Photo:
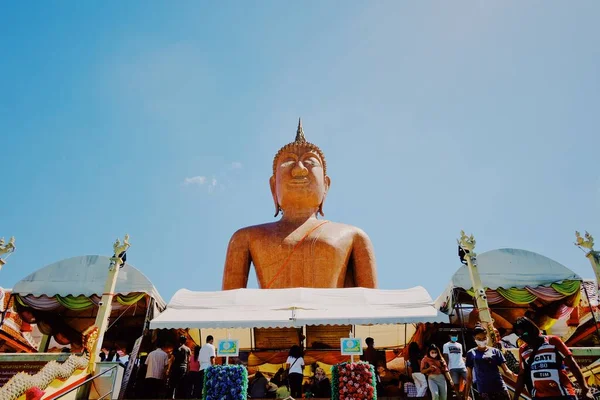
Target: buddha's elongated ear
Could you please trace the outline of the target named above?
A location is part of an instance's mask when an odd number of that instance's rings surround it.
[[[278,202],[276,188],[275,180],[275,176],[274,175],[270,178],[269,182],[273,200],[274,201],[275,209],[275,213],[274,217],[277,217],[281,209],[279,204]]]
[[[326,175],[324,180],[325,184],[325,192],[323,196],[323,198],[319,206],[318,213],[322,216],[324,216],[323,207],[328,191],[330,187],[331,181],[329,177],[327,176]]]

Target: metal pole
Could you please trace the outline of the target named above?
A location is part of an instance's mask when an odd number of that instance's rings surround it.
[[[466,350],[467,349],[466,342],[466,329],[463,318],[462,317],[462,304],[459,304],[456,300],[455,292],[453,289],[452,298],[453,304],[455,304],[454,308],[457,314],[459,322],[461,327],[462,339],[463,348]]]
[[[354,336],[353,327],[352,330],[350,332],[350,337],[353,338],[354,338]],[[354,363],[354,354],[351,354],[351,363]]]

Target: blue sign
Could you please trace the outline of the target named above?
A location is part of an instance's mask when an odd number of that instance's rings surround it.
[[[341,355],[363,355],[363,349],[361,345],[362,341],[362,338],[341,338]]]
[[[239,357],[239,340],[232,340],[228,339],[226,340],[222,340],[218,341],[217,348],[217,356],[234,357]]]

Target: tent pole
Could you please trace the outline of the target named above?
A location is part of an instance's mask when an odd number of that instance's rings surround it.
[[[588,292],[583,281],[582,280],[582,285],[586,296],[592,317],[595,326],[596,334],[600,340],[600,331],[598,326],[598,322],[596,318],[596,316],[593,310]]]
[[[466,339],[465,335],[466,333],[466,329],[463,318],[462,317],[462,304],[461,304],[457,301],[456,300],[455,296],[455,292],[453,289],[452,295],[452,299],[454,306],[455,311],[457,314],[459,322],[461,328],[463,347],[465,349],[467,349],[466,344]]]
[[[154,316],[154,306],[155,302],[153,298],[151,296],[150,299],[147,310],[145,318],[142,333],[143,336],[149,329],[149,325]]]

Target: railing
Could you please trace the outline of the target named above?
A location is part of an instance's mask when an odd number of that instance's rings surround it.
[[[119,365],[115,365],[87,379],[65,392],[58,396],[56,399],[59,399],[76,390],[77,390],[83,386],[106,374],[110,371],[115,370],[118,366]],[[99,397],[98,400],[100,400],[105,399],[105,398],[113,393],[114,388],[111,388],[111,390],[105,394]],[[112,384],[111,387],[113,386]]]

